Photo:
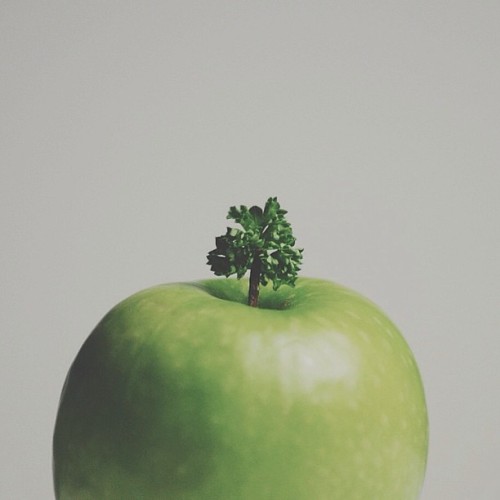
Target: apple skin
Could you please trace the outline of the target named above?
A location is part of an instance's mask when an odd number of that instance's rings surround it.
[[[410,500],[418,498],[425,472],[428,443],[428,418],[420,375],[411,351],[393,323],[373,303],[350,290],[328,281],[300,277],[294,288],[284,286],[275,292],[265,286],[261,291],[259,308],[246,306],[248,280],[220,279],[157,286],[138,293],[115,306],[101,321],[83,345],[69,371],[61,396],[54,434],[53,458],[55,491],[57,499],[294,500]]]

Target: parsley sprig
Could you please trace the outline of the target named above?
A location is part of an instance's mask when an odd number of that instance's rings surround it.
[[[294,248],[295,242],[291,226],[285,217],[287,211],[282,209],[276,197],[270,197],[267,201],[263,210],[257,206],[247,207],[242,205],[238,208],[234,206],[230,207],[227,218],[233,220],[243,228],[228,227],[225,235],[220,236],[215,238],[216,248],[207,253],[208,264],[216,275],[228,277],[235,274],[239,280],[250,269],[250,278],[248,300],[248,304],[252,306],[258,306],[259,284],[264,286],[270,281],[275,291],[283,284],[294,286],[302,259],[303,249]]]

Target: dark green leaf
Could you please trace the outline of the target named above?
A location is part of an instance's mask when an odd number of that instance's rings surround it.
[[[301,261],[303,250],[294,248],[295,242],[291,227],[285,217],[287,211],[282,209],[276,197],[269,197],[263,210],[257,206],[253,206],[249,209],[243,205],[230,207],[227,218],[233,220],[240,225],[242,229],[234,228],[227,228],[226,234],[216,238],[216,248],[208,253],[207,263],[211,266],[212,271],[217,275],[229,276],[235,273],[239,279],[250,269],[254,258],[259,258],[261,262],[261,269],[260,282],[264,285],[269,282],[273,282],[273,288],[277,289],[283,284],[294,286]]]

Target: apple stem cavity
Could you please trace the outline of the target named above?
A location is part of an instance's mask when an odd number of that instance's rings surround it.
[[[286,210],[282,209],[276,197],[269,197],[263,209],[257,206],[253,206],[249,209],[243,205],[238,208],[234,206],[230,207],[227,218],[233,220],[241,225],[242,229],[227,227],[226,233],[215,238],[216,248],[208,252],[207,261],[215,275],[228,277],[235,274],[239,280],[250,270],[248,305],[254,307],[258,307],[259,291],[260,285],[266,286],[268,282],[272,282],[272,286],[275,291],[283,284],[294,287],[302,259],[303,249],[294,248],[296,239],[293,235],[291,226],[285,218]]]

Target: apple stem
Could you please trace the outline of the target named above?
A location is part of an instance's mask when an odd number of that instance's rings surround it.
[[[260,256],[256,253],[254,256],[250,271],[249,287],[248,300],[248,305],[254,307],[258,307],[259,289],[261,270],[262,266]]]

